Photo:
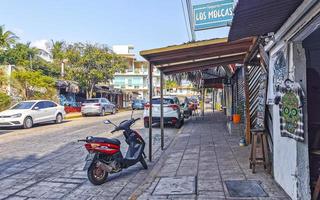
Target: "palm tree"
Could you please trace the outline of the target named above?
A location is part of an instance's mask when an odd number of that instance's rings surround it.
[[[58,61],[61,62],[64,58],[65,42],[63,41],[55,41],[51,40],[52,44],[51,49],[51,53],[53,57],[53,59]]]
[[[18,38],[13,32],[9,31],[5,31],[5,28],[3,24],[1,27],[0,25],[0,49],[3,49],[8,48],[13,44],[15,43]]]

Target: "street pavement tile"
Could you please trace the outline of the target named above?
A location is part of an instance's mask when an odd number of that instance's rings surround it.
[[[226,198],[220,197],[212,197],[205,195],[198,195],[197,200],[226,200]]]
[[[11,196],[11,197],[6,198],[6,200],[24,200],[28,198],[28,197],[15,196]]]
[[[178,195],[191,194],[195,194],[196,190],[196,177],[192,176],[178,176],[176,177],[166,177],[160,178],[160,179],[155,189],[152,194],[153,195]]]
[[[223,191],[198,191],[199,198],[201,195],[202,197],[213,198],[219,197],[220,198],[225,198],[225,195]]]
[[[198,191],[223,191],[223,186],[221,181],[219,180],[210,180],[198,179]]]
[[[197,196],[196,198],[196,195],[170,195],[169,194],[168,199],[175,200],[196,200]]]

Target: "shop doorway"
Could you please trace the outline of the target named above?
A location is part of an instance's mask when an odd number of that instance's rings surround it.
[[[320,174],[320,30],[319,28],[316,30],[303,41],[303,46],[305,50],[306,55],[306,59],[307,85],[307,94],[308,126],[307,124],[308,130],[309,159],[310,173],[310,181],[311,191],[314,191],[315,186],[317,181]]]

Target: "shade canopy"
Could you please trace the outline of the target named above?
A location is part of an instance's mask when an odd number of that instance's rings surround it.
[[[284,23],[303,1],[304,0],[239,0],[236,6],[233,19],[231,28],[229,34],[229,41],[234,41],[243,38],[254,36],[258,36],[265,35],[271,32],[276,32]]]
[[[215,39],[195,42],[188,43],[180,45],[176,45],[167,47],[141,51],[140,55],[150,62],[153,66],[154,65],[165,74],[167,75],[186,72],[190,72],[199,70],[203,70],[215,67],[224,66],[231,64],[243,64],[245,57],[250,50],[256,39],[251,37],[242,39],[236,41],[228,42],[228,38]]]

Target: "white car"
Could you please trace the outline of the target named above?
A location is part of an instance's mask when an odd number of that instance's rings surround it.
[[[52,101],[48,100],[31,100],[29,101],[23,101],[16,104],[9,109],[2,112],[0,112],[0,127],[16,127],[31,128],[34,124],[53,121],[56,123],[61,123],[65,115],[64,107]]]
[[[163,99],[163,108],[164,124],[171,124],[175,126],[176,128],[180,128],[183,125],[184,121],[183,112],[181,108],[180,109],[180,104],[178,98],[169,96],[164,96]],[[160,121],[160,97],[153,97],[152,100],[152,122],[155,123],[159,123]],[[150,104],[146,103],[144,107],[144,112],[143,116],[144,122],[144,127],[147,128],[149,127],[149,112]]]

